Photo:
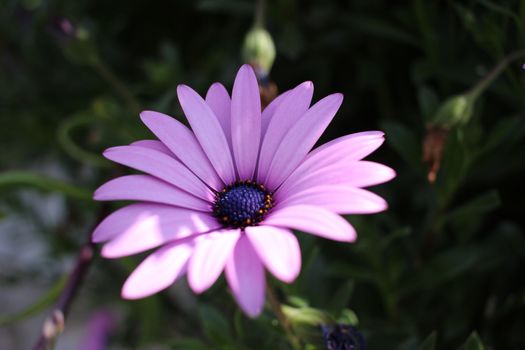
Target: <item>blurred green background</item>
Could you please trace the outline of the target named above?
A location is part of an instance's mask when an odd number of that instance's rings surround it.
[[[353,132],[379,129],[386,132],[387,143],[371,158],[395,168],[397,179],[373,190],[388,199],[391,209],[379,215],[349,217],[360,235],[357,244],[347,245],[299,234],[303,253],[303,271],[293,285],[279,285],[280,296],[298,333],[311,349],[323,349],[318,323],[333,320],[357,325],[367,340],[368,349],[525,349],[525,244],[523,211],[525,207],[525,72],[521,67],[525,59],[525,4],[524,0],[406,1],[268,0],[265,24],[275,41],[277,56],[270,77],[282,92],[308,79],[315,82],[315,100],[335,91],[346,95],[342,108],[323,137],[322,142]],[[212,82],[221,81],[230,89],[241,60],[242,39],[253,24],[254,2],[241,0],[195,1],[106,1],[0,0],[0,349],[26,349],[36,340],[44,317],[74,263],[74,256],[89,234],[100,204],[91,202],[91,190],[115,175],[114,166],[100,156],[102,149],[151,136],[137,118],[141,108],[157,110],[184,119],[176,99],[176,84],[187,83],[203,94]],[[287,349],[287,343],[270,310],[254,321],[242,316],[222,281],[200,297],[192,296],[183,280],[167,291],[142,301],[120,300],[120,287],[141,256],[111,261],[96,259],[73,306],[71,316],[56,349],[74,349],[83,341],[92,313],[102,309],[113,315],[115,326],[111,333],[109,349]],[[435,183],[428,182],[429,165],[424,158],[440,165]],[[495,80],[482,80],[493,72]]]

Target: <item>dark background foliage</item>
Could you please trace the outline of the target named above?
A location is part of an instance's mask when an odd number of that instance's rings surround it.
[[[390,201],[389,212],[365,217],[349,217],[361,236],[354,246],[324,241],[300,234],[304,264],[300,278],[293,285],[278,285],[289,314],[302,338],[321,350],[321,331],[313,326],[327,315],[340,322],[356,324],[367,340],[369,349],[458,349],[470,335],[464,349],[503,349],[525,349],[525,244],[523,223],[525,159],[525,72],[520,68],[525,58],[512,61],[478,98],[471,118],[464,117],[461,123],[450,123],[436,183],[429,184],[422,147],[429,125],[436,125],[436,115],[447,99],[469,90],[507,56],[525,48],[525,1],[514,0],[423,1],[275,1],[267,1],[266,24],[276,43],[277,57],[270,78],[284,91],[307,79],[315,83],[315,100],[335,91],[346,94],[343,106],[321,141],[357,131],[378,129],[386,131],[387,143],[371,158],[393,167],[398,173],[396,180],[373,189]],[[0,335],[11,349],[37,337],[43,312],[54,299],[79,247],[86,239],[99,206],[90,200],[91,191],[116,172],[100,155],[102,149],[150,136],[137,118],[141,107],[182,117],[175,95],[176,84],[187,83],[204,95],[208,85],[218,80],[230,87],[239,64],[243,38],[253,23],[253,2],[237,0],[163,1],[106,1],[0,0],[0,239],[0,291],[3,328]],[[111,348],[147,348],[159,343],[170,349],[250,349],[287,348],[287,343],[269,310],[256,320],[248,320],[240,313],[222,282],[196,299],[182,281],[169,291],[139,302],[121,301],[118,290],[129,272],[140,260],[140,256],[114,261],[96,259],[72,311],[82,330],[91,310],[108,309],[116,315],[119,323],[110,340]],[[24,284],[36,292],[18,299],[12,309],[6,306]]]

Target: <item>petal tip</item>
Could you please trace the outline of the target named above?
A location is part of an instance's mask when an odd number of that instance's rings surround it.
[[[155,126],[155,123],[159,122],[164,118],[171,118],[171,117],[165,114],[149,110],[145,110],[140,113],[140,118],[143,123],[149,128]]]
[[[135,300],[143,298],[148,296],[142,293],[138,292],[131,286],[130,286],[128,282],[125,282],[125,283],[121,290],[121,296],[123,299],[130,300]]]
[[[188,277],[188,283],[192,291],[196,294],[201,294],[209,288],[209,286],[206,286],[197,282],[190,277]]]
[[[102,185],[93,192],[92,199],[98,201],[99,201],[103,200],[103,196],[101,195],[100,190],[104,185]]]
[[[144,121],[145,120],[151,119],[156,117],[157,112],[149,110],[144,110],[139,113],[139,117]]]
[[[111,147],[107,149],[102,152],[103,157],[105,157],[107,159],[112,160],[111,157],[111,155],[117,151],[118,151],[119,147],[120,146],[115,146],[117,147]]]
[[[301,86],[307,89],[313,89],[314,86],[312,81],[307,81],[303,82],[300,86]]]
[[[246,63],[244,64],[239,68],[239,72],[242,71],[248,70],[254,72],[252,66],[249,64]]]
[[[105,236],[103,231],[99,229],[101,222],[93,231],[91,235],[90,239],[92,243],[101,243],[107,240]]]
[[[290,284],[294,282],[296,280],[300,273],[300,271],[298,271],[292,275],[288,276],[281,276],[280,275],[279,280],[285,283]]]
[[[187,91],[187,90],[189,87],[187,85],[183,84],[178,84],[176,90],[177,88],[177,91],[178,93],[182,91]]]
[[[118,258],[122,256],[118,254],[114,254],[116,253],[112,251],[111,246],[108,246],[109,243],[103,246],[100,252],[100,255],[105,258],[110,259]]]
[[[260,308],[254,309],[242,308],[245,314],[250,318],[254,319],[258,317],[262,312],[263,308],[261,306]]]
[[[218,82],[215,82],[210,85],[209,89],[225,89],[224,85],[222,83]]]
[[[236,79],[236,80],[240,78],[241,77],[245,77],[242,79],[251,79],[257,81],[256,73],[255,72],[252,66],[248,64],[243,64],[240,68],[237,74]]]

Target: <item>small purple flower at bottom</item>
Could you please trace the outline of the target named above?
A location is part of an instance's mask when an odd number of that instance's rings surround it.
[[[256,76],[251,66],[245,65],[239,69],[231,94],[219,83],[213,83],[204,99],[188,86],[180,85],[177,90],[179,101],[192,129],[168,115],[151,111],[141,112],[141,119],[159,140],[140,140],[129,145],[110,148],[104,152],[105,158],[146,173],[118,177],[101,186],[94,194],[95,201],[130,200],[139,202],[117,210],[100,223],[93,233],[92,242],[105,243],[100,254],[107,258],[118,258],[155,249],[135,270],[124,284],[122,296],[129,299],[143,298],[163,290],[185,275],[194,293],[202,293],[213,285],[223,271],[234,297],[244,312],[251,317],[259,316],[265,303],[266,270],[285,283],[293,283],[301,270],[301,253],[294,229],[336,241],[353,242],[357,237],[355,230],[342,215],[378,213],[387,209],[386,200],[363,188],[390,181],[396,172],[382,164],[362,160],[384,143],[384,134],[379,131],[361,132],[340,137],[312,150],[321,135],[335,115],[343,100],[342,94],[331,94],[311,106],[313,83],[305,82],[277,97],[263,110]]]
[[[338,324],[334,326],[330,326],[322,325],[321,328],[323,335],[324,342],[328,350],[366,350],[366,344],[363,336],[357,329],[357,328],[350,325],[342,324]]]
[[[86,333],[79,349],[86,350],[106,350],[107,348],[108,339],[111,334],[116,328],[116,318],[112,313],[106,310],[99,310],[91,315]]]

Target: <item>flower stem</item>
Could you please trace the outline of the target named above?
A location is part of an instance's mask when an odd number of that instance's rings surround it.
[[[501,73],[510,63],[516,60],[525,56],[525,50],[521,50],[512,53],[505,57],[484,77],[470,90],[466,92],[474,97],[476,97],[481,94]]]
[[[300,339],[297,336],[294,331],[291,323],[284,313],[283,313],[281,305],[271,284],[268,282],[267,289],[267,293],[269,301],[270,306],[279,323],[284,331],[291,345],[294,350],[301,350],[302,348]]]
[[[127,107],[132,113],[136,113],[141,112],[142,108],[140,104],[126,86],[108,66],[102,61],[99,59],[93,61],[92,66],[97,72],[111,87],[118,96],[123,99]]]
[[[260,27],[260,28],[264,27],[265,17],[266,5],[266,1],[264,0],[257,0],[256,3],[255,7],[254,20],[254,27]]]
[[[58,300],[51,313],[44,322],[41,333],[32,350],[53,350],[57,338],[64,329],[65,325],[65,319],[79,287],[88,271],[94,256],[94,246],[91,240],[91,236],[89,236],[87,242],[81,247],[77,257],[76,263]],[[97,224],[106,216],[109,209],[108,204],[103,204],[100,208],[97,217]]]

